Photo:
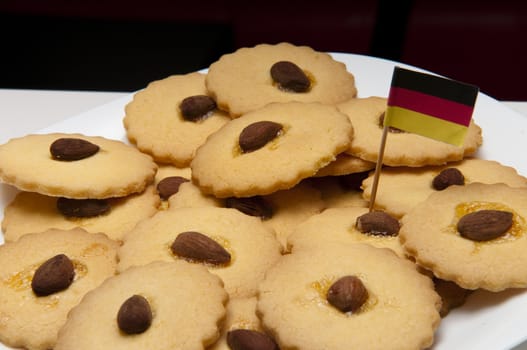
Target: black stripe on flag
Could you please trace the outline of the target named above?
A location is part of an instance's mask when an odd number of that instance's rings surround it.
[[[474,106],[479,89],[476,86],[448,79],[433,75],[406,69],[399,67],[395,67],[393,74],[391,86],[417,91],[426,94],[449,100],[470,106]]]

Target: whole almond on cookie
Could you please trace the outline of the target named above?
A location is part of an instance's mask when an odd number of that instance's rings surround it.
[[[231,258],[230,254],[219,244],[212,239],[201,233],[188,231],[190,232],[184,232],[179,234],[173,243],[171,247],[172,252],[177,255],[187,259],[204,262],[217,265],[220,264],[225,264],[229,262]]]
[[[473,212],[462,217],[457,224],[457,229],[462,236],[475,241],[487,241],[502,236],[513,225],[513,215],[511,212],[498,210],[478,210],[480,211]]]

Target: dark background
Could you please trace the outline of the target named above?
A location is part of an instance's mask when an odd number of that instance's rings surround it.
[[[133,91],[145,87],[148,82],[174,74],[186,73],[204,68],[224,54],[245,46],[286,41],[299,45],[308,45],[319,51],[346,52],[387,58],[421,67],[452,78],[479,86],[483,92],[501,100],[527,100],[527,1],[446,0],[310,1],[226,1],[112,0],[0,0],[0,88],[63,89],[80,90]]]

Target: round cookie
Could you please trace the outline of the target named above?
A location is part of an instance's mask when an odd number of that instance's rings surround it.
[[[419,135],[406,132],[389,132],[383,158],[383,164],[390,166],[403,166],[418,167],[426,165],[441,165],[453,161],[458,161],[467,156],[474,154],[482,143],[481,128],[472,121],[468,129],[463,147],[459,147],[435,140]],[[353,99],[336,105],[340,111],[348,115],[355,129],[355,134],[347,153],[370,162],[377,162],[380,144],[383,131],[382,122],[382,116],[386,109],[387,98],[373,96],[372,97]]]
[[[118,252],[119,260],[118,271],[123,271],[133,265],[143,265],[156,260],[173,262],[184,258],[173,253],[171,247],[174,241],[184,232],[198,232],[208,237],[216,242],[229,252],[231,257],[230,261],[222,264],[206,264],[210,271],[220,277],[225,282],[225,288],[231,297],[247,297],[255,295],[257,286],[266,271],[281,255],[281,248],[272,231],[263,225],[260,219],[243,214],[235,209],[208,207],[199,208],[176,208],[160,212],[148,219],[142,221],[130,232],[124,237],[124,243]]]
[[[401,219],[402,225],[399,237],[407,253],[415,259],[416,263],[431,271],[439,278],[451,281],[466,289],[485,289],[491,291],[499,291],[509,288],[525,288],[527,284],[527,257],[524,253],[527,248],[527,188],[515,188],[502,184],[490,184],[472,183],[465,186],[451,186],[442,191],[431,194],[427,200],[418,204]],[[483,210],[498,210],[512,213],[512,227],[507,230],[504,235],[491,239],[477,241],[471,232],[467,239],[458,232],[457,223],[468,214]],[[478,228],[477,233],[482,231]]]
[[[0,341],[10,347],[23,347],[28,349],[43,350],[54,348],[59,328],[63,325],[70,309],[79,303],[84,294],[97,286],[115,273],[117,244],[102,234],[91,234],[79,228],[70,230],[49,230],[45,232],[27,234],[15,242],[9,242],[0,246],[0,284],[2,292],[0,294]],[[37,296],[32,287],[35,271],[47,260],[63,253],[72,261],[74,269],[74,280],[68,288],[48,295]]]
[[[76,227],[80,227],[91,233],[103,232],[110,238],[117,241],[122,240],[123,235],[134,227],[138,221],[150,217],[157,212],[160,200],[152,185],[150,185],[142,192],[119,198],[110,198],[104,201],[111,207],[108,212],[96,216],[86,217],[71,217],[63,215],[57,208],[58,197],[51,197],[32,192],[21,192],[5,207],[2,227],[5,241],[14,241],[24,234],[34,232],[41,232],[51,228],[67,230]]]
[[[189,349],[203,349],[214,342],[219,336],[219,324],[225,315],[225,305],[228,298],[222,286],[221,280],[207,271],[203,266],[191,264],[184,261],[171,262],[156,262],[143,266],[131,268],[109,279],[85,296],[78,306],[72,310],[64,326],[60,330],[55,350],[110,349]],[[152,317],[150,326],[141,333],[129,334],[121,330],[117,320],[121,306],[126,300],[135,295],[145,298],[151,310]]]
[[[401,217],[408,212],[417,204],[423,201],[431,194],[437,191],[433,186],[434,178],[447,168],[455,168],[463,174],[465,184],[476,182],[485,183],[504,183],[513,187],[527,187],[527,179],[517,173],[516,169],[501,164],[495,161],[472,158],[467,158],[461,161],[450,163],[443,166],[431,166],[419,168],[397,167],[391,168],[385,167],[382,171],[375,201],[375,207],[384,210],[397,217]],[[366,200],[370,200],[373,181],[373,173],[363,181],[363,195]]]
[[[346,116],[337,111],[335,107],[314,103],[289,102],[287,103],[273,103],[231,121],[208,138],[206,143],[199,148],[191,165],[193,181],[206,193],[210,193],[218,197],[246,197],[269,194],[276,191],[291,188],[304,178],[312,176],[321,168],[335,160],[336,155],[347,149],[353,134],[353,127]],[[242,152],[239,143],[240,134],[260,122],[272,122],[281,126],[282,130],[262,147],[251,152]]]
[[[125,116],[123,120],[128,139],[142,151],[151,155],[157,162],[169,163],[182,167],[187,166],[193,157],[197,147],[203,143],[209,134],[217,130],[230,119],[225,113],[217,109],[209,112],[202,118],[198,120],[190,120],[184,117],[180,107],[183,100],[189,97],[207,95],[205,84],[205,74],[195,72],[187,74],[170,76],[164,79],[152,82],[144,89],[135,94],[132,101],[125,106]]]
[[[299,250],[284,256],[267,272],[265,280],[260,284],[258,297],[257,312],[264,327],[269,330],[282,349],[299,349],[308,350],[330,349],[334,350],[363,349],[424,349],[432,344],[435,331],[440,321],[439,313],[440,299],[434,290],[433,284],[430,278],[419,273],[414,264],[407,260],[398,258],[392,251],[358,243],[348,244],[328,242],[314,249]],[[360,308],[353,312],[343,312],[330,304],[326,296],[333,283],[345,276],[354,276],[359,278],[366,290],[367,298]]]
[[[86,136],[78,134],[50,133],[52,134],[35,134],[13,139],[0,146],[0,180],[21,190],[52,196],[61,196],[80,199],[85,198],[95,198],[123,197],[130,194],[143,191],[149,183],[153,181],[157,166],[149,156],[120,141],[93,136]],[[69,138],[85,140],[100,147],[98,152],[83,159],[67,161],[54,159],[51,154],[50,147],[56,139]]]
[[[296,46],[289,43],[280,43],[275,45],[263,44],[248,48],[241,48],[233,53],[223,55],[219,60],[210,65],[206,79],[207,89],[217,102],[220,108],[229,112],[232,117],[236,117],[253,110],[258,109],[272,102],[286,102],[290,101],[313,102],[320,102],[326,104],[335,104],[346,100],[355,97],[357,93],[354,76],[348,72],[344,63],[336,61],[328,53],[318,52],[307,46]],[[274,82],[270,72],[272,66],[279,61],[288,61],[293,63],[301,69],[308,78],[311,85],[306,92],[296,92],[282,89]]]
[[[340,208],[331,208],[324,210],[321,214],[314,215],[296,227],[292,234],[288,237],[287,244],[288,251],[296,252],[297,250],[309,248],[315,248],[327,242],[332,242],[344,244],[357,243],[365,243],[380,248],[386,248],[390,249],[400,257],[405,258],[404,250],[400,244],[397,236],[363,234],[356,226],[356,222],[357,218],[369,212],[367,207],[342,207]]]

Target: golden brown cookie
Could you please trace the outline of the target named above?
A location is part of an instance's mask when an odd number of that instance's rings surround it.
[[[196,72],[183,75],[175,75],[152,82],[144,89],[135,94],[132,101],[125,108],[125,116],[123,121],[127,136],[140,150],[151,155],[157,162],[171,163],[180,167],[187,166],[193,158],[195,151],[205,140],[208,135],[218,129],[230,119],[225,113],[215,108],[215,101],[208,97],[205,85],[205,74]]]
[[[431,194],[445,188],[450,185],[455,184],[461,185],[475,182],[488,183],[504,183],[514,187],[527,187],[527,179],[519,174],[514,168],[503,165],[496,161],[468,158],[461,161],[449,163],[443,166],[431,166],[418,168],[400,167],[386,167],[382,170],[375,200],[375,208],[385,210],[395,216],[401,217],[409,211],[417,204],[423,201]],[[373,182],[373,173],[363,181],[363,195],[366,200],[370,200]]]
[[[76,308],[72,310],[64,326],[60,330],[55,350],[110,349],[157,349],[161,350],[182,349],[203,349],[214,342],[219,336],[219,326],[225,315],[225,307],[228,297],[219,278],[209,273],[205,267],[181,261],[168,263],[164,262],[156,262],[143,266],[133,267],[109,279],[85,296]]]
[[[54,348],[58,331],[65,322],[68,312],[79,303],[84,294],[95,288],[107,278],[115,274],[117,244],[102,234],[92,234],[78,228],[70,230],[58,230],[54,229],[39,233],[33,233],[25,235],[15,242],[9,242],[0,246],[0,324],[0,341],[10,347],[45,350]]]
[[[327,209],[320,214],[314,215],[296,227],[292,234],[288,238],[287,243],[288,251],[295,251],[308,248],[315,248],[326,242],[333,242],[345,244],[356,243],[365,243],[377,247],[390,249],[400,257],[405,258],[404,250],[400,244],[397,236],[399,227],[396,227],[397,232],[375,232],[371,230],[362,229],[357,223],[358,218],[368,213],[368,209],[364,207],[342,207]]]
[[[463,147],[458,147],[419,135],[406,132],[389,132],[387,137],[386,146],[384,151],[383,164],[390,166],[403,166],[418,167],[426,165],[441,165],[447,162],[462,160],[466,156],[473,155],[482,143],[481,128],[472,121],[468,129]],[[353,99],[336,105],[340,111],[348,115],[355,129],[355,134],[347,153],[370,162],[377,162],[383,128],[383,116],[386,109],[387,98],[373,96],[365,98]]]
[[[440,322],[439,310],[441,302],[430,278],[419,273],[412,262],[398,257],[390,250],[359,243],[345,244],[328,242],[314,249],[299,250],[284,256],[267,272],[265,280],[259,286],[257,312],[264,326],[283,349],[317,350],[322,349],[425,349],[433,343],[434,333]],[[405,327],[392,327],[397,324]]]
[[[321,168],[333,161],[337,155],[348,148],[353,132],[353,128],[347,117],[338,111],[335,107],[314,103],[290,102],[286,103],[273,103],[231,121],[208,138],[206,143],[199,148],[191,165],[193,181],[206,193],[210,193],[218,197],[249,197],[257,195],[265,195],[280,190],[291,188],[305,178],[313,175]]]
[[[153,215],[157,212],[160,200],[153,186],[149,185],[145,191],[120,198],[113,198],[97,200],[71,200],[63,198],[47,196],[32,192],[21,192],[5,207],[2,227],[5,241],[14,241],[26,233],[39,232],[52,228],[67,230],[76,227],[80,227],[91,233],[104,232],[109,238],[120,241],[125,233],[131,230],[137,222]],[[71,202],[67,208],[63,208],[64,204],[58,205],[58,203],[66,203]],[[79,214],[79,210],[83,210],[83,215]]]
[[[219,276],[225,282],[225,288],[231,297],[247,297],[255,295],[257,286],[266,271],[281,255],[281,248],[272,231],[263,225],[260,219],[243,214],[234,209],[210,207],[178,208],[162,211],[150,218],[142,221],[124,238],[124,243],[120,249],[118,270],[123,271],[134,265],[142,265],[158,260],[171,262],[181,260],[194,261],[198,264],[205,264],[211,272]]]
[[[153,181],[157,166],[153,161],[151,157],[120,141],[94,136],[86,136],[78,134],[52,133],[29,135],[14,139],[0,146],[0,180],[25,191],[38,193],[51,196],[61,196],[80,199],[85,198],[97,199],[101,198],[120,197],[143,191],[149,183]]]
[[[442,191],[431,194],[428,199],[417,205],[403,217],[399,237],[407,253],[415,259],[416,263],[431,271],[439,278],[451,281],[466,289],[476,289],[480,288],[492,291],[499,291],[509,288],[523,288],[527,286],[527,257],[524,253],[527,248],[527,188],[515,188],[502,184],[490,184],[472,183],[465,186],[451,186]]]
[[[233,118],[262,107],[272,102],[286,102],[290,101],[313,102],[320,102],[326,104],[335,104],[356,96],[357,91],[353,74],[347,71],[345,64],[334,60],[328,53],[318,52],[307,46],[296,46],[289,43],[280,43],[275,45],[261,44],[254,47],[242,48],[233,53],[223,55],[219,60],[210,65],[206,79],[206,85],[209,92],[216,100],[220,108],[229,112]],[[276,63],[285,61],[291,63],[281,69]],[[284,74],[286,78],[275,78]]]

